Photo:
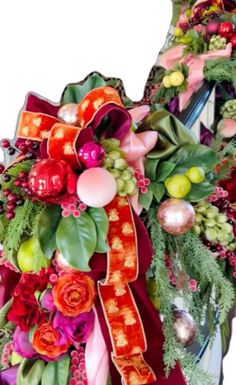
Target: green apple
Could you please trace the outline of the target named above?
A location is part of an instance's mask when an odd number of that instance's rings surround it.
[[[23,242],[18,251],[17,258],[18,263],[19,267],[22,272],[30,272],[34,271],[35,262],[34,257],[39,253],[40,249],[39,241],[34,238],[32,238],[28,240],[24,242]],[[49,259],[43,256],[42,258],[40,255],[41,268],[45,267],[49,267],[51,263]],[[38,267],[38,262],[37,265]]]

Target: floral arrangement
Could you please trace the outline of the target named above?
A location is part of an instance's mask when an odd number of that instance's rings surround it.
[[[0,241],[2,245],[0,255],[1,289],[0,308],[0,382],[7,385],[103,385],[107,383],[131,385],[154,384],[212,384],[212,378],[197,365],[198,357],[190,351],[195,341],[203,345],[202,324],[206,321],[209,343],[214,340],[216,330],[220,326],[224,346],[228,329],[227,317],[235,298],[236,258],[236,208],[235,203],[236,141],[236,83],[235,76],[236,22],[234,1],[204,1],[175,1],[170,43],[159,59],[160,65],[153,68],[142,101],[133,103],[125,94],[122,82],[118,79],[104,77],[95,71],[82,82],[67,85],[58,105],[30,93],[18,121],[16,136],[13,140],[3,139],[0,144],[5,152],[5,164],[1,164],[0,215]],[[215,114],[212,126],[206,127],[201,122],[201,134],[199,138],[181,122],[181,113],[189,109],[195,92],[209,82],[215,86]],[[184,307],[176,306],[180,297]]]

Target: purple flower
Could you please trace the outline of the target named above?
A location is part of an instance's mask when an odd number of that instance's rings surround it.
[[[48,289],[47,289],[44,294],[42,299],[41,302],[42,307],[51,312],[52,312],[56,309],[55,305],[53,301],[52,292],[52,290]]]
[[[83,313],[76,317],[68,317],[61,314],[63,313],[57,312],[55,314],[52,323],[54,328],[60,331],[63,336],[67,340],[71,341],[75,347],[79,346],[82,343],[86,342],[93,329],[94,325],[94,320],[95,318],[93,310],[89,312]]]
[[[33,348],[30,342],[29,337],[29,333],[27,332],[23,332],[18,326],[15,330],[13,337],[13,350],[21,356],[25,358],[34,358],[37,354],[35,350]]]

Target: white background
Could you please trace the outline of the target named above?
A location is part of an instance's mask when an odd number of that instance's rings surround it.
[[[139,100],[142,96],[145,83],[149,72],[156,59],[157,55],[165,41],[171,18],[171,0],[122,0],[118,1],[104,0],[42,0],[38,1],[30,0],[0,1],[0,137],[13,138],[18,114],[24,102],[25,96],[29,91],[33,91],[55,102],[59,101],[63,88],[67,83],[81,80],[91,71],[96,70],[107,76],[113,76],[122,78],[126,89],[127,95],[134,100]],[[225,364],[225,380],[224,385],[234,385],[233,366],[233,356],[235,362],[236,350],[236,340],[233,345]]]

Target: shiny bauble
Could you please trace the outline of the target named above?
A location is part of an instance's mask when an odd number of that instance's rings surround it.
[[[228,118],[220,120],[220,121],[217,126],[217,130],[220,135],[224,138],[232,138],[236,136],[236,121],[233,119]]]
[[[80,200],[88,206],[97,208],[106,206],[108,204],[113,200],[117,192],[117,184],[115,179],[111,173],[105,169],[101,168],[91,168],[84,171],[80,176],[77,183],[77,193]]]
[[[36,199],[51,203],[58,203],[58,199],[68,193],[71,194],[76,191],[76,177],[69,165],[65,161],[61,160],[47,159],[43,159],[36,163],[35,164],[30,171],[28,179],[29,187],[33,194]]]
[[[104,160],[105,156],[105,151],[102,145],[94,143],[95,142],[88,142],[83,145],[79,150],[78,154],[78,158],[81,164],[87,169],[101,166]]]
[[[215,20],[211,20],[206,26],[206,30],[207,34],[211,35],[215,35],[217,34],[219,29],[219,25],[218,21]]]
[[[74,103],[70,103],[62,106],[58,111],[57,115],[59,119],[68,124],[75,125],[78,123],[78,119],[77,112],[78,105]]]
[[[226,37],[224,38],[230,39],[233,35],[235,31],[234,23],[225,21],[225,22],[220,23],[219,27],[218,32],[221,37]]]
[[[186,347],[190,345],[194,342],[196,335],[196,325],[194,320],[191,315],[187,312],[183,310],[181,310],[175,309],[173,313],[174,322],[173,327],[176,334],[177,341],[181,343],[182,345]]]
[[[35,263],[35,257],[40,249],[39,241],[36,239],[32,238],[28,240],[24,242],[23,242],[18,251],[17,258],[18,265],[21,271],[24,272],[32,272],[34,271]],[[50,260],[45,257],[40,258],[41,266],[38,266],[38,271],[39,269],[45,267],[49,267],[51,263]]]
[[[163,202],[160,206],[157,213],[157,217],[160,225],[166,232],[175,235],[182,235],[186,233],[193,227],[195,220],[195,212],[193,206],[188,202],[184,200],[171,198]]]
[[[236,35],[233,35],[230,39],[230,43],[232,44],[232,48],[235,49],[236,49]]]

